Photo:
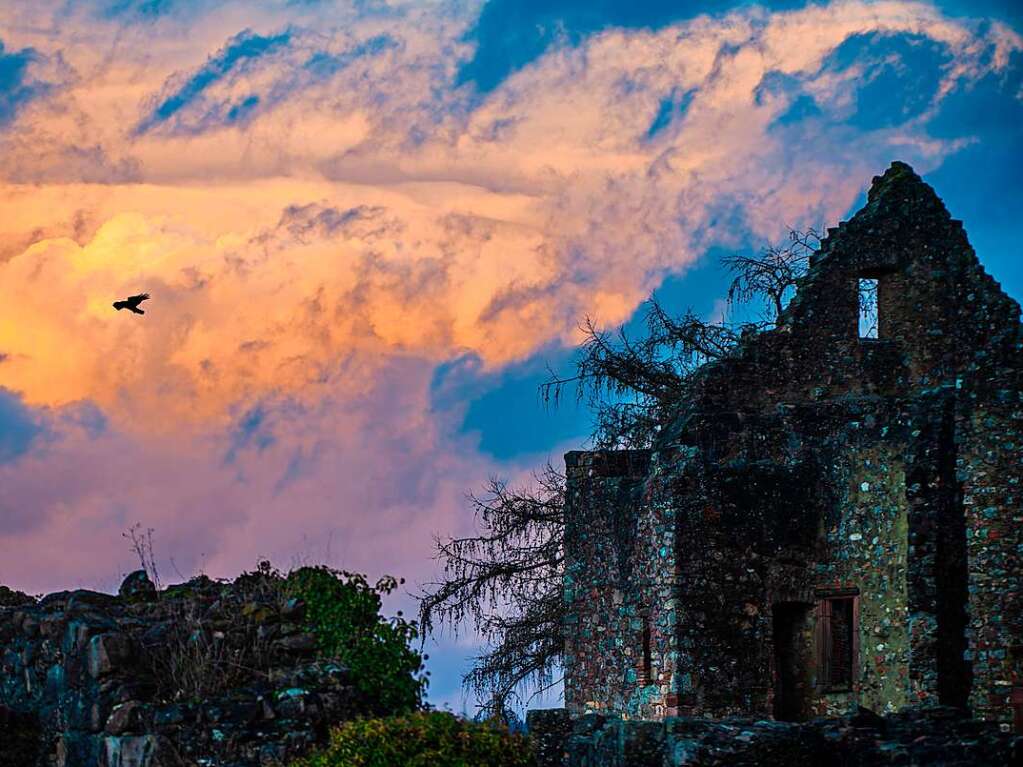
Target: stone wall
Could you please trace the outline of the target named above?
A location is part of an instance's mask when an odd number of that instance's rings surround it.
[[[967,719],[956,709],[939,707],[923,709],[912,708],[884,717],[862,714],[849,717],[815,720],[802,724],[734,719],[712,720],[674,716],[660,721],[626,721],[593,713],[571,721],[559,710],[532,711],[527,718],[531,737],[538,746],[539,767],[791,767],[795,765],[846,765],[850,767],[889,767],[893,765],[942,765],[946,767],[997,767],[1020,764],[1023,759],[1023,738],[1001,732],[996,724]]]
[[[566,630],[572,647],[586,646],[588,636],[601,636],[603,644],[580,666],[572,653],[566,704],[576,713],[604,708],[635,718],[701,713],[724,715],[771,713],[773,700],[773,605],[817,602],[817,588],[852,586],[860,588],[861,633],[857,690],[853,693],[816,695],[808,714],[840,713],[858,702],[882,710],[908,702],[908,639],[906,631],[906,513],[902,440],[907,416],[874,403],[816,403],[781,414],[746,418],[741,427],[724,417],[711,423],[694,417],[682,439],[704,442],[656,454],[642,485],[634,481],[625,543],[631,577],[617,582],[607,606],[590,591],[567,604],[571,622],[579,618],[587,633],[577,633],[574,622]],[[593,498],[594,478],[570,473],[569,517],[587,519],[584,536],[594,549],[614,541],[606,523],[593,523],[592,515],[611,520],[621,511],[614,503],[594,504],[577,513],[574,505]],[[613,557],[571,549],[573,579],[599,578]],[[643,624],[638,613],[644,609],[651,620],[652,678],[616,671],[640,666]],[[580,695],[589,678],[603,686]],[[572,496],[575,482],[587,489]]]
[[[1023,356],[1019,306],[983,271],[962,229],[932,190],[904,164],[896,163],[871,186],[866,207],[828,233],[775,330],[746,336],[731,356],[703,367],[693,379],[687,404],[660,432],[645,473],[611,476],[591,469],[593,461],[616,466],[614,453],[569,454],[566,516],[567,600],[566,706],[575,714],[593,710],[646,719],[683,714],[778,716],[782,689],[806,698],[785,714],[797,718],[845,713],[858,705],[889,712],[911,703],[971,706],[979,717],[1012,722],[1012,698],[1023,701],[1023,531],[1020,503],[1020,467],[1023,462]],[[852,686],[844,690],[825,689],[819,676],[822,601],[830,593],[852,596],[858,618]],[[879,338],[859,337],[859,279],[878,279]],[[797,661],[806,667],[780,684],[780,667]],[[795,649],[775,641],[775,629],[786,631]],[[651,654],[650,675],[638,672],[647,647]]]
[[[982,717],[1010,721],[1013,717],[1012,697],[1015,690],[1017,720],[1023,718],[1023,459],[1023,363],[986,382],[982,389],[971,387],[961,394],[956,419],[957,439],[961,447],[956,457],[955,472],[961,487],[968,563],[967,656],[972,672],[972,690],[968,704]],[[1023,360],[1023,342],[1017,348],[1017,356]]]
[[[201,578],[156,594],[142,572],[130,576],[119,597],[85,590],[55,593],[37,600],[0,588],[0,731],[18,734],[20,752],[14,754],[6,740],[0,759],[2,767],[145,767],[282,765],[324,739],[328,725],[353,716],[359,705],[344,667],[316,658],[316,640],[302,628],[302,602],[285,599],[253,574],[225,584]],[[25,755],[35,750],[34,761]]]
[[[806,694],[803,716],[842,713],[859,703],[882,711],[907,703],[908,641],[906,632],[907,510],[904,497],[903,438],[907,430],[898,404],[853,401],[806,404],[777,415],[744,418],[742,428],[728,433],[718,441],[728,447],[701,451],[688,461],[688,491],[680,492],[679,482],[670,483],[662,493],[685,509],[678,535],[682,575],[678,597],[683,615],[678,629],[686,666],[677,686],[681,713],[770,715],[774,713],[776,665],[774,631],[776,609],[802,609],[807,613]],[[812,659],[812,618],[821,594],[857,589],[860,633],[853,690],[832,693],[819,688]],[[710,427],[703,422],[695,427],[704,437]]]
[[[625,451],[618,453],[570,453],[566,456],[568,485],[566,508],[566,561],[564,573],[564,596],[567,609],[565,658],[575,671],[565,684],[565,697],[571,707],[588,708],[612,707],[618,711],[629,705],[622,696],[635,684],[641,660],[637,644],[622,639],[642,636],[642,594],[649,573],[636,570],[634,544],[642,538],[639,532],[642,489],[635,480],[646,475],[650,456],[644,451]]]
[[[841,429],[835,430],[845,441],[839,476],[835,477],[839,496],[836,508],[843,510],[827,521],[825,536],[827,553],[815,567],[815,583],[822,587],[854,586],[861,591],[858,599],[859,631],[857,647],[858,667],[853,690],[846,693],[824,693],[817,698],[813,714],[839,716],[858,704],[879,712],[894,712],[909,702],[910,645],[908,631],[907,570],[908,548],[908,505],[905,498],[906,470],[904,454],[905,414],[869,407],[847,414]]]

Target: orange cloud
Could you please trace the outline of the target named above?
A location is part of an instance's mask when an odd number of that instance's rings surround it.
[[[406,524],[422,552],[430,529],[452,529],[462,489],[493,468],[435,420],[427,394],[432,366],[470,352],[493,370],[550,345],[574,343],[582,317],[621,323],[668,273],[681,273],[712,244],[736,247],[777,239],[787,226],[835,221],[857,199],[865,180],[898,154],[928,172],[970,138],[930,137],[926,120],[946,95],[1006,66],[1023,41],[1004,25],[948,19],[927,3],[838,1],[777,14],[751,6],[650,31],[612,29],[539,58],[483,97],[454,84],[472,17],[445,15],[446,4],[392,3],[387,13],[362,13],[358,8],[228,3],[130,26],[103,17],[82,3],[5,3],[0,10],[5,45],[37,50],[33,76],[49,86],[0,131],[0,381],[33,407],[59,408],[88,399],[110,418],[110,433],[100,438],[72,435],[19,461],[0,484],[43,521],[1,534],[0,561],[31,567],[22,551],[40,552],[48,541],[95,544],[132,520],[134,498],[183,551],[201,529],[226,568],[297,525],[322,533],[342,510],[369,551],[380,551],[389,532]],[[898,125],[858,131],[846,124],[863,71],[825,65],[843,41],[872,34],[917,36],[949,52],[930,103]],[[286,413],[273,444],[226,459],[239,418],[264,402]],[[113,312],[111,301],[142,290],[154,294],[142,318]],[[800,95],[812,101],[823,116],[786,128],[778,127]],[[42,565],[67,574],[86,564],[82,555],[45,554]],[[279,41],[241,55],[232,46],[250,39]],[[394,486],[414,501],[385,495],[393,466],[402,466]],[[672,119],[650,131],[666,98]],[[219,512],[215,521],[201,510],[212,500]]]
[[[796,157],[768,128],[791,101],[785,94],[763,98],[757,92],[769,72],[802,75],[806,90],[823,103],[849,94],[857,71],[822,71],[824,57],[852,35],[874,32],[915,34],[947,45],[956,62],[942,82],[979,76],[1023,46],[1011,30],[995,25],[982,34],[921,4],[841,2],[777,15],[754,9],[701,18],[656,32],[608,31],[579,47],[553,52],[514,76],[475,110],[450,86],[464,23],[410,8],[396,21],[371,18],[328,29],[303,28],[267,11],[245,21],[252,37],[277,41],[262,59],[254,54],[221,76],[197,80],[237,39],[238,13],[214,13],[201,33],[155,37],[145,29],[103,28],[79,40],[12,21],[16,44],[32,44],[71,70],[53,100],[28,111],[1,139],[6,177],[42,183],[4,185],[6,244],[39,240],[0,265],[6,300],[0,310],[0,347],[16,356],[3,381],[35,404],[59,404],[87,397],[110,409],[128,408],[137,422],[153,411],[214,420],[236,402],[272,391],[301,392],[349,355],[416,354],[439,360],[470,349],[492,366],[520,358],[554,339],[569,343],[584,313],[612,323],[624,319],[666,271],[683,269],[712,240],[733,244],[739,234],[776,238],[781,223],[834,218],[849,205],[864,179],[896,146],[935,162],[958,144],[933,140],[913,125],[863,140],[847,155]],[[372,220],[333,231],[314,228],[289,237],[284,212],[314,205],[329,213],[373,208]],[[197,106],[180,97],[173,119],[189,114],[189,130],[135,131],[146,112],[186,89],[190,81],[203,83]],[[269,104],[245,123],[193,127],[210,104],[234,104],[250,92]],[[675,89],[693,93],[685,113],[654,139],[644,138],[659,98]],[[156,294],[144,323],[109,312],[112,299],[143,288]],[[712,223],[731,207],[742,210],[737,232]],[[110,53],[99,43],[117,33],[125,37]],[[999,54],[984,64],[985,44]]]

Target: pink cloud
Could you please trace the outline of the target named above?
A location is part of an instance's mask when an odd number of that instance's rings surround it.
[[[156,551],[164,576],[176,580],[170,561],[188,577],[200,568],[222,577],[253,567],[258,556],[267,556],[286,567],[296,555],[320,560],[330,553],[333,563],[374,573],[393,572],[413,579],[426,577],[433,535],[462,530],[465,488],[482,482],[495,467],[475,455],[472,442],[453,435],[453,425],[427,417],[431,364],[413,358],[392,360],[379,371],[379,383],[354,396],[346,390],[343,375],[322,385],[320,399],[312,405],[269,399],[260,404],[261,420],[252,421],[250,439],[241,439],[239,431],[150,435],[109,428],[99,434],[53,418],[47,439],[39,439],[29,453],[0,467],[0,582],[36,591],[78,584],[116,586],[119,576],[136,565],[121,533],[135,522],[155,529]]]

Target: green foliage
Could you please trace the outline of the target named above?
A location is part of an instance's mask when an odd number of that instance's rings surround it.
[[[298,568],[287,576],[287,592],[302,599],[305,604],[305,620],[317,637],[322,653],[337,659],[348,667],[367,712],[377,715],[386,715],[414,710],[421,705],[427,682],[422,656],[411,648],[419,634],[418,625],[399,616],[386,620],[380,616],[381,597],[395,590],[400,582],[388,575],[372,587],[362,575],[319,566]]]
[[[217,582],[203,576],[161,592],[161,598],[173,601],[178,608],[170,639],[160,642],[160,652],[151,653],[160,678],[168,681],[171,693],[199,697],[231,687],[240,671],[266,672],[274,661],[272,646],[258,635],[258,627],[267,617],[285,614],[284,620],[304,623],[304,629],[317,637],[319,653],[346,666],[357,695],[357,710],[366,715],[382,716],[411,711],[421,707],[427,684],[422,655],[412,649],[419,636],[418,625],[400,615],[386,620],[381,614],[382,596],[395,591],[400,581],[388,575],[372,586],[363,575],[318,566],[297,568],[286,575],[266,561],[259,562],[255,571],[242,573],[232,582]],[[210,602],[220,606],[214,618],[231,621],[230,637],[242,639],[241,655],[226,656],[227,644],[209,640]]]
[[[463,721],[448,713],[432,711],[380,719],[361,719],[346,723],[333,730],[328,745],[322,750],[296,763],[292,767],[528,767],[532,762],[527,737],[510,733],[498,724]]]

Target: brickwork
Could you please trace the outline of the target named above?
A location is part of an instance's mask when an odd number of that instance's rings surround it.
[[[746,338],[732,356],[699,370],[690,404],[662,429],[652,452],[569,453],[566,516],[566,705],[573,714],[599,710],[630,718],[749,715],[796,719],[840,714],[861,705],[889,713],[909,704],[970,706],[981,718],[1011,722],[1013,689],[1023,688],[1023,540],[1019,487],[1023,438],[1022,359],[1019,308],[982,269],[959,222],[952,220],[933,190],[902,163],[896,163],[872,185],[865,208],[829,233],[776,329]],[[859,337],[859,279],[878,279],[879,338]]]

